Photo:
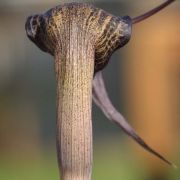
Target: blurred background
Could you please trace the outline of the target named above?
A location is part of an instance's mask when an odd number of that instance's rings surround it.
[[[48,10],[48,9],[61,3],[71,1],[43,0],[0,0],[0,180],[40,180],[59,179],[56,156],[55,137],[56,105],[56,87],[53,57],[40,51],[26,36],[24,26],[27,16],[36,13]],[[134,26],[131,41],[123,48],[117,51],[113,56],[107,68],[103,71],[107,88],[114,105],[121,112],[137,131],[151,146],[170,160],[180,166],[180,145],[179,141],[180,131],[180,37],[180,2],[178,1],[173,4],[161,12],[147,20]],[[172,168],[162,162],[145,151],[124,134],[120,129],[113,124],[109,122],[99,109],[93,105],[94,157],[93,180],[107,180],[111,179],[116,180],[176,180],[180,179],[180,171]],[[91,0],[89,2],[112,13],[119,16],[128,15],[133,17],[141,14],[163,2],[162,0],[154,0],[148,1],[136,0],[100,1]]]

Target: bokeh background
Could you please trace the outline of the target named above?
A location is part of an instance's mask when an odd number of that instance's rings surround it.
[[[48,0],[0,0],[0,180],[50,180],[48,179],[58,180],[59,176],[58,172],[56,156],[55,140],[56,102],[56,87],[53,57],[40,51],[36,46],[27,39],[24,28],[25,21],[28,15],[45,11],[52,7],[68,1]],[[180,166],[180,144],[179,140],[180,132],[180,35],[180,2],[178,1],[173,4],[161,12],[147,20],[133,27],[132,37],[130,43],[114,54],[107,68],[103,71],[107,88],[114,105],[121,112],[137,131],[151,146],[164,155],[170,160]],[[110,123],[98,108],[93,105],[94,157],[93,180],[121,180],[176,180],[180,179],[180,171],[170,167],[146,152],[129,138],[118,128],[114,124]],[[145,1],[139,0],[100,1],[91,0],[89,2],[114,14],[119,16],[128,15],[133,17],[141,14],[164,1],[158,0]]]

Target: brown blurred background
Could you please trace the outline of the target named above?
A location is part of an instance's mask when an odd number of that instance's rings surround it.
[[[16,179],[21,180],[58,179],[55,144],[56,98],[56,88],[52,57],[42,52],[33,44],[27,39],[24,28],[25,21],[28,15],[44,11],[65,1],[31,0],[1,0],[0,3],[0,179],[5,180]],[[179,121],[180,115],[179,111],[180,101],[180,23],[179,19],[180,15],[180,3],[177,1],[166,9],[149,19],[133,27],[132,37],[130,43],[114,54],[109,65],[104,71],[104,76],[109,94],[114,104],[117,108],[128,120],[142,137],[153,147],[159,152],[178,165],[180,161],[180,150],[179,135],[180,125]],[[179,170],[176,171],[146,152],[131,140],[123,135],[122,131],[113,124],[109,123],[100,110],[93,106],[94,146],[94,162],[93,179],[102,180],[114,179],[136,180],[176,180],[180,179],[180,175]],[[152,0],[147,2],[142,0],[96,1],[88,1],[118,16],[127,15],[133,17],[143,13],[148,10],[163,2],[162,0]]]

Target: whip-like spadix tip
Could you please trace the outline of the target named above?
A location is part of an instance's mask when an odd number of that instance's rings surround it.
[[[160,11],[166,7],[170,4],[176,0],[167,0],[167,1],[163,3],[157,7],[151,10],[144,14],[139,16],[132,19],[132,23],[135,24],[140,22],[146,19]]]
[[[172,164],[173,168],[177,170],[178,168],[179,167],[174,164]]]
[[[137,143],[141,146],[146,150],[160,159],[166,163],[171,166],[175,169],[177,169],[177,166],[169,161],[163,156],[148,145],[136,132],[121,114],[122,113],[118,112],[111,102],[106,91],[105,85],[103,79],[102,74],[101,72],[97,72],[95,76],[93,82],[93,99],[96,105],[103,111],[105,115],[109,120],[113,122],[117,125],[128,135]]]

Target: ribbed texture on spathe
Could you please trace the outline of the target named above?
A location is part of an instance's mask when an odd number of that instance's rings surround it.
[[[61,178],[63,180],[91,180],[92,162],[92,123],[91,119],[92,99],[92,84],[94,69],[94,51],[92,43],[88,37],[88,32],[84,31],[80,31],[78,26],[72,19],[76,17],[70,17],[72,18],[69,24],[64,25],[64,33],[62,38],[64,43],[60,44],[60,48],[55,55],[55,63],[58,87],[57,91],[58,95],[57,110],[58,114],[57,121],[57,136],[58,156],[60,164]]]

